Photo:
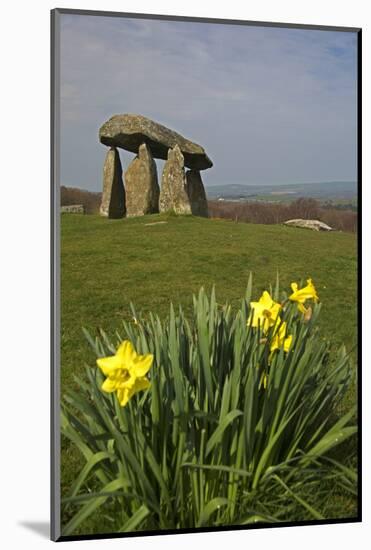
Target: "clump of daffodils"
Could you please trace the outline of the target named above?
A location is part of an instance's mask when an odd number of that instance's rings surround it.
[[[252,311],[247,322],[248,325],[254,328],[260,328],[265,335],[271,330],[273,331],[270,347],[270,351],[272,352],[283,347],[284,351],[288,352],[292,344],[292,335],[287,335],[287,323],[280,318],[280,312],[284,310],[284,304],[277,303],[273,300],[268,291],[264,291],[258,302],[250,302],[250,306]],[[287,300],[297,302],[299,311],[308,316],[310,309],[304,306],[305,302],[312,299],[317,303],[319,299],[315,287],[311,279],[307,279],[307,285],[299,290],[297,282],[291,283],[292,293]]]
[[[303,315],[304,321],[309,320],[312,310],[304,305],[308,300],[319,301],[319,299],[314,285],[311,279],[307,279],[307,285],[299,290],[297,282],[291,283],[292,294],[281,304],[273,300],[269,292],[265,290],[258,301],[254,301],[250,302],[251,312],[247,321],[247,326],[261,330],[264,336],[261,341],[264,345],[270,336],[270,360],[275,351],[283,348],[284,352],[288,353],[293,344],[293,335],[288,333],[287,322],[282,320],[281,315],[285,313],[285,306],[290,302],[296,302],[299,310]],[[267,388],[268,380],[267,370],[263,370],[260,387]]]

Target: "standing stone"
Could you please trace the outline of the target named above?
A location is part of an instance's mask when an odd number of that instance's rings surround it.
[[[184,167],[184,157],[178,145],[173,148],[168,150],[168,158],[164,165],[162,177],[159,205],[161,212],[173,211],[178,214],[192,214],[191,206],[187,190],[187,185]]]
[[[208,217],[208,207],[206,195],[200,172],[196,170],[189,170],[186,172],[187,190],[191,206],[191,210],[193,215],[198,216]]]
[[[115,147],[111,147],[106,156],[103,172],[103,187],[102,200],[100,208],[100,215],[111,218],[122,218],[125,214],[125,192],[122,179],[122,167],[118,151]]]
[[[149,148],[144,142],[139,148],[138,154],[128,167],[125,173],[126,211],[128,217],[133,216],[141,216],[146,214],[159,213],[159,197],[160,191],[158,181],[156,165]]]

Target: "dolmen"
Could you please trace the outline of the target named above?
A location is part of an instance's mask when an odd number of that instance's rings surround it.
[[[100,127],[99,134],[100,142],[110,148],[107,153],[103,171],[103,189],[100,215],[112,218],[131,217],[155,213],[172,211],[178,214],[190,214],[208,217],[207,199],[200,172],[213,166],[212,162],[202,147],[166,127],[143,116],[134,114],[114,115]],[[123,174],[118,149],[121,148],[136,154],[136,155]],[[155,158],[165,160],[160,189]]]

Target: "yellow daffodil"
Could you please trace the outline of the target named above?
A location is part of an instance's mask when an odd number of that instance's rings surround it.
[[[309,299],[313,299],[316,303],[319,299],[316,290],[312,282],[312,279],[307,279],[307,286],[302,288],[303,289],[298,289],[297,283],[292,283],[291,286],[293,293],[289,296],[289,300],[294,301],[298,303],[298,308],[302,313],[306,313],[307,309],[305,308],[304,303]]]
[[[292,335],[286,336],[287,326],[287,322],[282,322],[279,326],[275,331],[271,344],[270,348],[271,352],[275,351],[275,350],[283,347],[285,352],[289,351],[292,341]]]
[[[248,319],[247,324],[255,328],[259,326],[263,329],[264,332],[267,332],[269,328],[275,325],[281,306],[279,303],[274,302],[270,295],[267,291],[264,291],[258,302],[251,302],[250,304],[252,311]]]
[[[150,382],[145,376],[152,366],[153,358],[153,354],[138,355],[130,341],[126,340],[122,342],[114,356],[97,359],[97,364],[107,378],[103,383],[101,389],[107,393],[117,392],[117,397],[121,406],[124,407],[132,396],[139,391],[146,389],[150,386]]]

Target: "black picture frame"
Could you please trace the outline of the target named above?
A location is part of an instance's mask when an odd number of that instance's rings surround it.
[[[362,293],[361,289],[362,257],[362,29],[355,27],[344,27],[307,24],[298,24],[258,21],[191,17],[135,13],[57,8],[51,11],[51,188],[51,282],[51,435],[51,498],[50,502],[51,518],[51,539],[55,541],[64,541],[165,535],[195,532],[211,532],[313,525],[362,522],[362,398],[361,345]],[[357,352],[358,364],[357,395],[359,433],[358,438],[358,512],[356,517],[339,519],[332,519],[292,522],[270,525],[260,523],[247,526],[229,526],[206,528],[146,531],[126,533],[116,533],[68,536],[61,535],[60,515],[61,511],[60,498],[60,398],[61,394],[60,373],[60,234],[59,222],[60,218],[60,172],[59,143],[60,115],[60,62],[59,58],[60,30],[60,19],[63,14],[101,17],[130,18],[149,20],[213,23],[219,25],[229,25],[302,29],[349,32],[357,34],[357,147],[358,231],[357,235],[358,267],[358,300],[357,305],[358,327],[358,345]]]

